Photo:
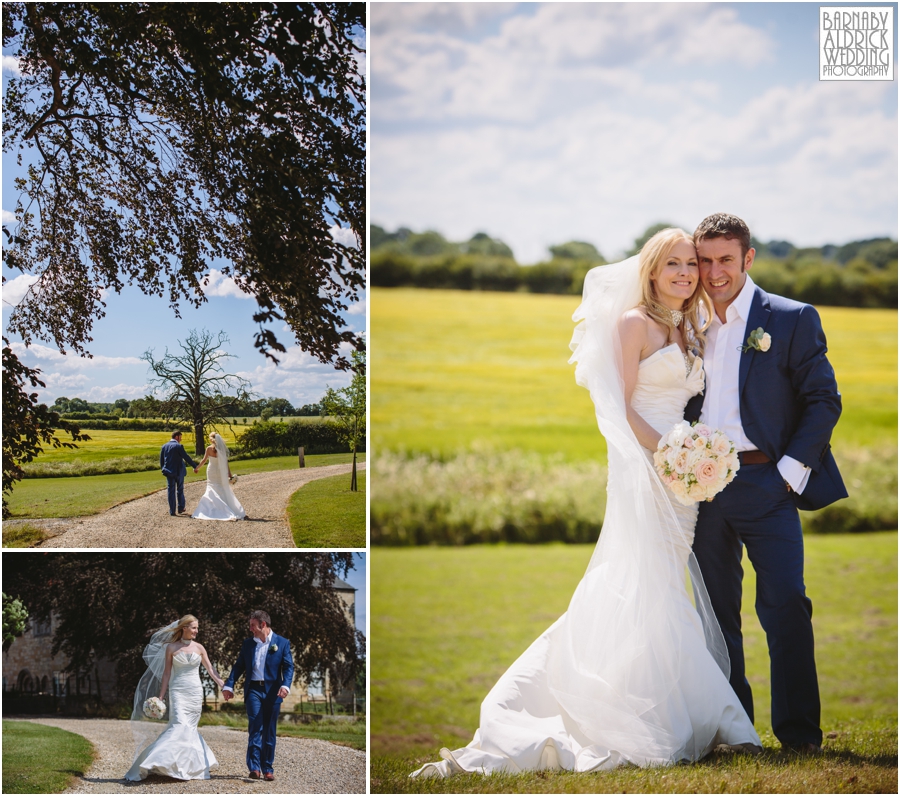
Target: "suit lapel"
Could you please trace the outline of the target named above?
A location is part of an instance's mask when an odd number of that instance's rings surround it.
[[[756,285],[746,325],[745,338],[740,345],[746,346],[746,339],[757,327],[765,329],[771,312],[766,294]],[[739,367],[739,395],[742,395],[752,361],[756,353],[754,347],[742,352]]]

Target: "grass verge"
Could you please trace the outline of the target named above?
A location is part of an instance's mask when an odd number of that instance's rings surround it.
[[[296,724],[289,722],[279,722],[276,735],[284,737],[299,737],[317,739],[364,751],[366,747],[366,722],[364,716],[356,719],[324,719],[308,724]],[[226,726],[245,731],[248,723],[246,717],[230,713],[203,713],[199,726]]]
[[[156,469],[152,472],[125,473],[121,474],[58,478],[27,479],[16,484],[12,493],[7,497],[13,519],[59,518],[97,514],[121,502],[150,494],[166,487],[166,481]],[[259,472],[296,469],[298,464],[296,456],[281,456],[233,462],[232,472],[241,475]],[[348,463],[353,459],[350,453],[306,456],[306,467],[312,467]],[[196,475],[189,468],[186,479],[186,484],[205,480],[204,470]]]
[[[4,522],[2,530],[2,546],[5,548],[28,548],[34,546],[46,538],[46,534],[44,530],[29,523],[25,523],[17,526],[11,526]]]
[[[73,778],[84,775],[94,758],[94,751],[90,742],[82,736],[56,728],[27,722],[3,720],[2,725],[2,793],[59,793],[65,790]]]
[[[358,470],[357,479],[358,492],[350,492],[350,473],[309,482],[295,492],[288,503],[287,514],[294,541],[297,547],[365,548],[366,544],[366,470]]]
[[[592,545],[575,545],[376,548],[371,551],[371,728],[373,792],[471,792],[476,790],[522,792],[701,791],[788,791],[883,790],[886,782],[897,784],[897,533],[806,536],[806,583],[815,611],[816,653],[828,755],[823,759],[798,761],[781,756],[770,730],[769,660],[765,637],[754,611],[755,574],[745,560],[743,619],[747,673],[754,692],[757,728],[769,753],[760,762],[759,779],[745,760],[721,761],[654,772],[631,771],[588,775],[554,774],[547,785],[537,773],[518,779],[455,778],[446,783],[407,780],[408,772],[436,757],[441,745],[454,749],[469,743],[478,725],[480,702],[500,675],[565,609],[590,559]]]

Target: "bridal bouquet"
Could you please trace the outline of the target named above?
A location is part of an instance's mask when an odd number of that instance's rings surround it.
[[[166,709],[165,703],[158,697],[151,697],[143,702],[143,713],[147,718],[156,719],[161,719],[165,715]]]
[[[238,477],[237,475],[232,475],[229,479],[229,484],[234,485],[237,483]]]
[[[687,505],[704,500],[710,500],[732,481],[740,466],[734,443],[724,434],[701,423],[692,426],[683,420],[661,438],[653,458],[654,465],[661,478],[681,504]]]

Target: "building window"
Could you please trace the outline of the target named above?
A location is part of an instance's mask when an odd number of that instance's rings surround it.
[[[38,622],[34,622],[33,627],[33,634],[35,637],[48,636],[51,634],[51,624],[50,619],[46,621]]]
[[[311,677],[307,685],[307,695],[311,698],[320,697],[324,697],[324,677],[318,674],[311,675]]]

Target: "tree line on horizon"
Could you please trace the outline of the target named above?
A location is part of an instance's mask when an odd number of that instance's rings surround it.
[[[65,419],[80,420],[110,420],[119,418],[142,419],[151,419],[163,417],[163,401],[149,394],[143,397],[130,400],[123,398],[117,399],[113,402],[90,402],[78,397],[70,398],[63,396],[56,398],[50,410],[57,413]],[[231,417],[263,417],[268,420],[273,417],[320,416],[322,410],[321,401],[296,407],[286,398],[274,397],[255,399],[242,399],[235,396],[223,396],[224,400],[230,403],[232,410]]]
[[[444,289],[515,291],[563,294],[581,294],[585,274],[592,268],[609,262],[592,243],[581,241],[570,241],[549,247],[550,258],[531,265],[518,264],[508,244],[481,231],[465,242],[451,242],[434,229],[418,233],[404,227],[390,233],[378,225],[370,225],[370,285],[377,287],[411,287]],[[897,308],[897,241],[886,236],[818,247],[797,247],[788,241],[752,241],[757,251],[752,273],[755,282],[767,291],[812,304],[874,308]],[[626,253],[629,257],[637,253],[652,235],[672,224],[658,223],[647,228]]]

